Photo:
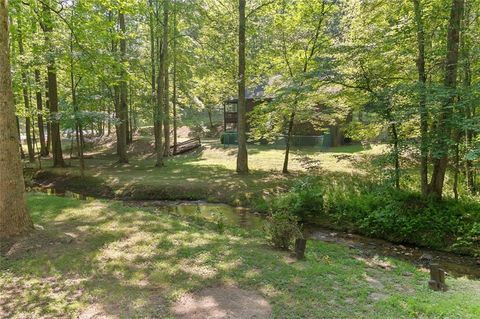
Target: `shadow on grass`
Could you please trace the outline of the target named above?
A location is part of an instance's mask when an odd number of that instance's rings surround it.
[[[117,202],[83,201],[35,194],[28,199],[35,221],[44,227],[19,243],[14,257],[2,260],[0,280],[0,314],[4,317],[50,317],[61,316],[87,318],[99,316],[155,318],[169,316],[169,305],[185,293],[213,286],[237,286],[257,291],[273,303],[273,317],[315,317],[320,313],[326,317],[366,317],[379,318],[408,316],[414,308],[417,314],[437,314],[428,304],[433,301],[441,310],[441,315],[474,313],[474,291],[480,291],[480,286],[452,281],[452,290],[448,296],[430,294],[424,286],[428,275],[415,272],[414,267],[392,260],[388,268],[384,268],[385,262],[377,262],[378,257],[368,257],[346,247],[313,241],[308,244],[306,261],[295,262],[285,252],[273,250],[264,244],[264,238],[233,228],[222,234],[214,231],[215,225],[209,222],[182,218],[165,214],[153,214],[136,208],[126,207]],[[462,309],[456,303],[461,298],[467,302]],[[407,271],[414,275],[406,277],[402,274]],[[400,302],[407,307],[395,307]]]

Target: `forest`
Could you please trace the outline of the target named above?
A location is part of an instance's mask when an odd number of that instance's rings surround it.
[[[480,318],[480,41],[480,0],[0,0],[0,318],[469,318]]]

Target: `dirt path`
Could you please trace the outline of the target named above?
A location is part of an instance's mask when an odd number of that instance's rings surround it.
[[[271,306],[264,298],[255,292],[244,290],[234,287],[217,287],[215,288],[206,288],[194,294],[186,294],[179,299],[173,306],[171,311],[178,319],[218,319],[222,318],[237,319],[254,319],[269,318],[271,314]]]

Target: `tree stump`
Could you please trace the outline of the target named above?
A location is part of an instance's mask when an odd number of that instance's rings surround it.
[[[430,276],[429,285],[430,289],[437,291],[447,291],[448,289],[447,285],[445,283],[445,271],[437,264],[431,264],[430,267]]]
[[[305,258],[306,241],[307,240],[303,238],[299,238],[295,240],[295,250],[296,258],[299,260],[301,260]]]

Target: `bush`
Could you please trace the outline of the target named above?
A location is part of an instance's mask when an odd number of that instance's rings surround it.
[[[432,198],[426,198],[417,193],[406,191],[400,191],[395,189],[383,188],[355,194],[339,194],[333,191],[325,195],[325,214],[328,221],[338,228],[351,230],[363,234],[389,240],[394,242],[412,244],[439,249],[457,248],[461,246],[470,253],[474,250],[475,236],[474,226],[476,221],[480,221],[480,204],[474,202],[449,200],[439,201]],[[455,244],[462,238],[463,245]]]
[[[346,231],[350,231],[399,243],[411,244],[438,249],[455,250],[462,253],[480,255],[480,202],[469,199],[464,199],[457,201],[450,199],[439,201],[433,198],[426,198],[415,192],[404,190],[399,190],[383,185],[362,182],[354,178],[345,180],[335,179],[335,184],[327,184],[321,179],[308,178],[302,180],[292,187],[289,192],[268,201],[268,207],[270,211],[277,212],[281,211],[294,215],[301,223],[313,223],[320,222],[324,225]]]
[[[298,218],[300,222],[304,222],[310,220],[323,213],[323,194],[319,185],[315,183],[313,179],[303,179],[293,186],[293,187],[289,192],[278,197],[270,201],[270,211],[285,211],[290,213]]]
[[[453,247],[459,249],[463,252],[472,254],[477,257],[480,257],[480,222],[475,222],[472,226],[462,232],[462,236],[458,237]]]
[[[266,227],[266,231],[272,244],[277,248],[288,250],[291,246],[296,238],[301,238],[302,236],[301,228],[299,227],[298,220],[297,216],[293,215],[286,211],[279,211],[272,213],[267,222]]]

